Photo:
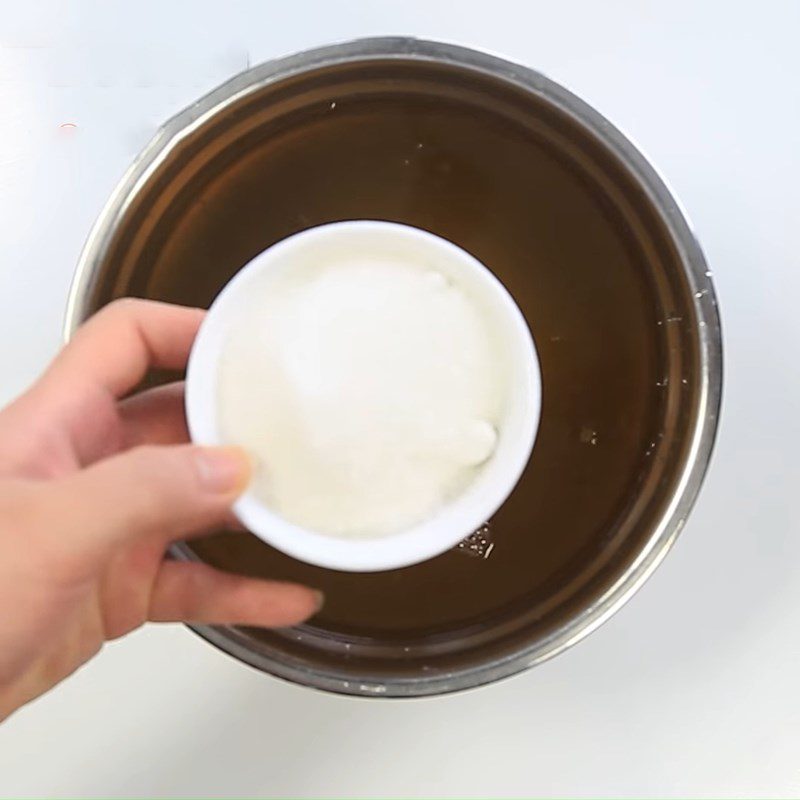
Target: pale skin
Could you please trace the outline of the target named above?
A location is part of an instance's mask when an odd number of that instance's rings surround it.
[[[322,595],[307,587],[235,576],[201,564],[164,560],[169,543],[219,530],[231,519],[231,505],[248,483],[250,465],[246,454],[233,448],[203,448],[189,444],[183,411],[183,388],[178,384],[130,395],[150,367],[182,369],[204,313],[200,310],[126,299],[110,305],[85,324],[30,390],[0,413],[0,720],[58,683],[95,655],[106,641],[122,636],[148,621],[246,625],[276,627],[298,624],[319,610]]]

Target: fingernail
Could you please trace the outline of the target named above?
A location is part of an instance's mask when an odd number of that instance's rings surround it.
[[[325,600],[325,596],[323,592],[318,590],[314,590],[315,599],[316,603],[316,609],[315,613],[317,613],[323,608]]]
[[[242,449],[234,447],[220,447],[218,448],[206,448],[198,450],[196,456],[197,470],[202,487],[208,492],[219,493],[228,493],[237,490],[242,491],[247,485],[251,470],[250,461],[246,453]]]

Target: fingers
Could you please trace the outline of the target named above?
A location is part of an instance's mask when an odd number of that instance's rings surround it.
[[[223,572],[203,564],[168,561],[162,564],[151,595],[149,619],[158,622],[181,621],[217,625],[231,624],[267,627],[283,627],[299,624],[317,612],[321,606],[322,597],[320,593],[300,585],[254,579]]]
[[[237,448],[206,448],[184,445],[168,447],[151,446],[139,447],[104,460],[53,485],[49,513],[69,522],[69,545],[76,554],[88,550],[102,554],[120,543],[154,537],[166,543],[226,523],[232,503],[249,481],[250,464],[246,455]]]
[[[43,379],[66,386],[72,383],[87,384],[103,388],[115,397],[121,397],[138,385],[150,367],[181,369],[185,366],[191,347],[205,313],[203,310],[144,300],[125,299],[114,302],[104,308],[77,330],[73,339],[61,352]]]
[[[144,444],[154,444],[163,445],[188,443],[189,437],[186,422],[184,404],[184,382],[177,382],[145,391],[120,402],[119,413],[122,425],[122,449],[127,449]]]

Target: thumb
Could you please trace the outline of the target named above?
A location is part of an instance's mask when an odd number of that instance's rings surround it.
[[[64,509],[60,519],[68,524],[70,547],[114,545],[140,537],[155,536],[171,541],[225,522],[231,504],[247,485],[251,468],[246,454],[238,448],[207,448],[190,445],[177,446],[141,446],[101,461],[58,483],[61,496],[54,504]]]

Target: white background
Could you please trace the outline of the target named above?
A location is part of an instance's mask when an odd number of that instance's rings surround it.
[[[9,399],[36,375],[56,347],[70,274],[92,220],[131,158],[166,117],[247,64],[317,44],[371,34],[409,34],[447,39],[500,53],[543,71],[573,89],[628,132],[665,174],[695,223],[717,283],[725,333],[726,369],[722,426],[713,465],[699,503],[676,548],[644,589],[610,623],[570,652],[518,678],[460,696],[413,702],[347,700],[285,685],[223,656],[179,626],[145,629],[112,646],[68,681],[0,726],[0,794],[7,796],[629,796],[787,796],[800,794],[800,367],[800,2],[760,0],[558,0],[467,0],[219,2],[0,2],[0,333],[3,377],[0,400]]]

